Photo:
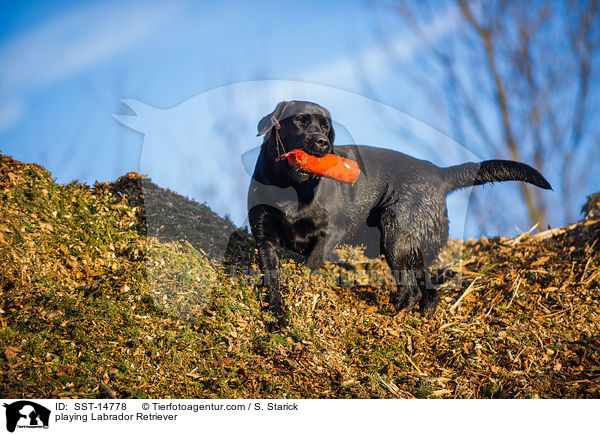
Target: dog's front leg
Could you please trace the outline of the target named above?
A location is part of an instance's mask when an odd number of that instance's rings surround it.
[[[306,259],[305,264],[312,272],[316,272],[322,265],[324,261],[325,236],[320,236],[315,245]]]
[[[279,260],[275,244],[267,240],[259,243],[257,247],[258,252],[259,266],[264,275],[264,283],[269,292],[268,299],[269,308],[276,316],[280,324],[283,322],[284,317],[283,302],[280,289],[279,268]]]

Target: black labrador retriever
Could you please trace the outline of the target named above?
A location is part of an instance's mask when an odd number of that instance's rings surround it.
[[[282,247],[300,254],[306,259],[306,265],[313,271],[319,268],[338,244],[352,241],[370,226],[379,229],[379,246],[393,272],[398,289],[390,298],[397,311],[411,309],[418,301],[421,312],[429,314],[434,312],[440,298],[429,277],[428,269],[448,239],[447,195],[457,189],[489,182],[516,180],[524,181],[545,189],[551,189],[550,185],[538,171],[527,165],[513,161],[493,160],[441,168],[429,162],[387,149],[356,145],[334,146],[334,133],[329,112],[318,104],[302,101],[280,102],[272,113],[264,117],[258,124],[258,135],[266,134],[256,165],[248,195],[249,224],[257,245],[259,264],[269,291],[269,309],[285,324],[284,308],[280,291],[278,248]],[[332,153],[358,162],[361,172],[357,181],[351,185],[301,172],[284,159],[277,158],[296,147],[316,157]]]

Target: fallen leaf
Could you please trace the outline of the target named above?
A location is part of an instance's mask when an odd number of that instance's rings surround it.
[[[12,346],[5,347],[4,354],[6,358],[9,362],[15,359],[20,351],[21,351],[21,348]]]

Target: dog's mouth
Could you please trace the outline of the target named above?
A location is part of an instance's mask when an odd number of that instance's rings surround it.
[[[304,151],[308,154],[315,157],[320,158],[332,153],[333,151],[333,147],[329,146],[323,149],[317,150],[309,146],[304,145],[302,148],[303,152]]]
[[[323,157],[333,152],[333,147],[328,138],[321,134],[310,134],[305,137],[302,141],[302,145],[301,149],[308,154],[318,158]]]
[[[308,180],[311,176],[312,177],[318,178],[320,176],[311,173],[301,168],[298,168],[286,161],[288,168],[289,171],[293,173],[297,176],[304,181],[304,180]]]
[[[305,181],[311,178],[316,179],[320,178],[320,175],[311,172],[301,167],[297,167],[288,161],[286,160],[288,170],[295,174],[301,181]],[[321,158],[331,153],[334,150],[328,148],[328,149],[321,152],[312,150],[306,146],[299,148],[305,152],[305,153],[317,158]]]
[[[308,143],[304,143],[297,148],[311,156],[317,158],[321,158],[333,152],[333,147],[328,144],[325,146],[316,144],[311,141]],[[286,166],[289,173],[297,179],[302,182],[312,179],[316,179],[320,178],[320,175],[315,174],[306,169],[296,166],[286,159],[281,159],[286,161]],[[282,158],[279,156],[278,160]]]

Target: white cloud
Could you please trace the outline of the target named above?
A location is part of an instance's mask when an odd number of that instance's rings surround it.
[[[422,42],[412,37],[407,32],[403,32],[398,36],[388,43],[387,51],[381,44],[374,44],[357,53],[351,53],[333,60],[333,61],[306,71],[300,75],[301,79],[312,82],[327,83],[334,83],[338,86],[346,86],[350,84],[355,84],[355,73],[357,62],[365,66],[365,70],[371,79],[376,79],[389,72],[389,50],[395,54],[395,61],[404,62],[413,58],[418,51],[423,49]],[[459,22],[456,17],[458,11],[456,6],[449,6],[444,12],[438,15],[422,27],[432,42],[455,30]]]
[[[12,100],[24,100],[31,92],[90,68],[123,52],[142,40],[175,15],[181,10],[182,2],[165,2],[151,3],[141,2],[113,2],[88,5],[71,10],[34,28],[15,35],[0,46],[0,80],[3,97],[0,101],[0,127],[7,128],[11,124],[17,121],[24,111],[23,104],[17,105]]]
[[[147,3],[112,2],[91,5],[73,10],[30,31],[16,36],[0,47],[0,56],[3,60],[0,77],[6,87],[24,87],[45,85],[83,70],[125,50],[149,34],[178,10],[180,3],[153,3],[151,8]]]

